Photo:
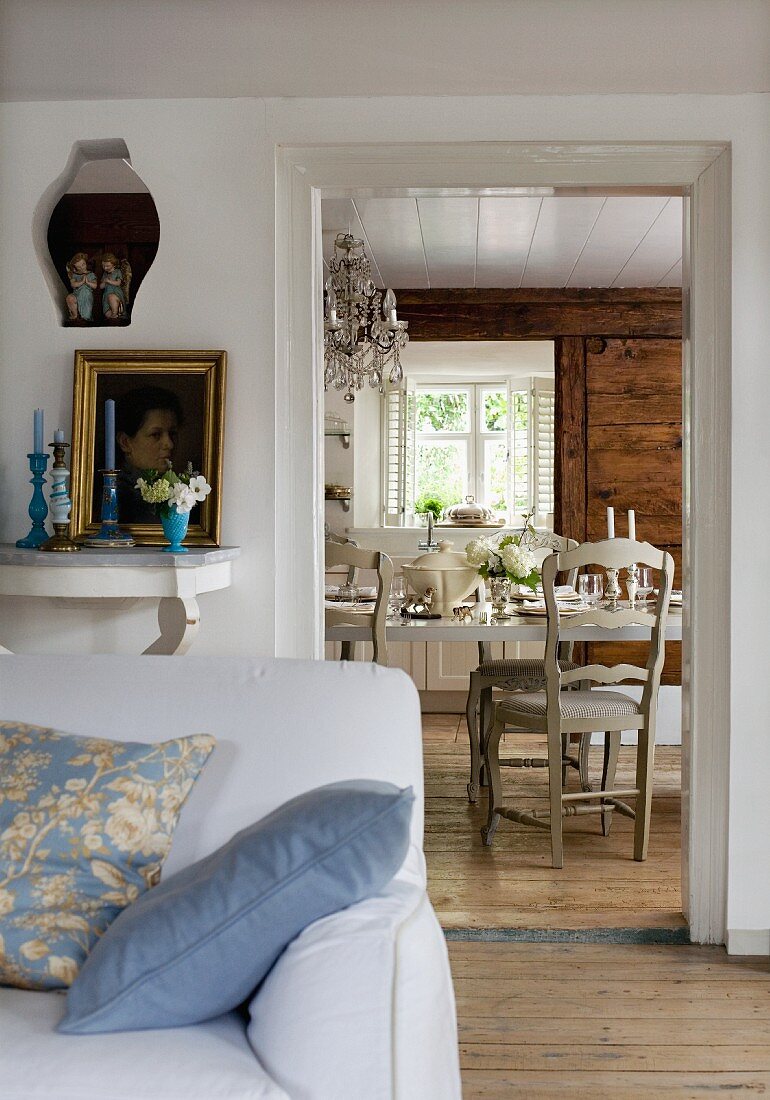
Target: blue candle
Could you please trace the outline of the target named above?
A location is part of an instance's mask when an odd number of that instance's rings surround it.
[[[44,414],[42,409],[35,409],[33,421],[33,449],[34,453],[39,454],[43,452],[43,447],[44,425],[43,418]]]
[[[109,398],[105,403],[105,469],[110,470],[115,470],[115,401]]]

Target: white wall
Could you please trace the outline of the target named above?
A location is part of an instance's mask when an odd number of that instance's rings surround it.
[[[29,473],[25,471],[33,407],[45,407],[47,436],[59,425],[70,435],[74,348],[225,348],[229,354],[223,490],[223,542],[244,547],[243,557],[234,565],[238,588],[201,597],[203,627],[196,652],[269,653],[273,650],[273,278],[273,159],[265,141],[263,105],[247,101],[138,102],[17,105],[2,108],[2,163],[0,167],[0,297],[3,312],[0,333],[0,479],[1,487],[0,541],[14,541],[28,530]],[[33,248],[32,227],[36,204],[65,166],[75,140],[124,137],[136,170],[152,191],[162,225],[159,253],[138,294],[130,328],[90,330],[62,327]],[[44,652],[95,650],[140,651],[156,634],[154,612],[141,605],[116,616],[83,610],[74,612],[37,601],[5,600],[0,607],[0,636],[11,649]],[[265,602],[264,578],[270,578]]]
[[[770,402],[768,287],[770,283],[770,96],[607,96],[314,100],[31,103],[6,105],[2,111],[2,165],[0,169],[0,229],[4,246],[0,278],[3,324],[0,333],[0,477],[4,492],[0,537],[11,541],[24,527],[28,494],[24,466],[32,408],[45,404],[50,428],[58,417],[68,427],[74,347],[226,347],[231,359],[223,499],[224,539],[244,546],[234,591],[202,598],[203,626],[196,652],[270,652],[273,636],[274,555],[270,519],[274,507],[291,508],[291,501],[274,501],[272,413],[274,144],[411,141],[648,141],[728,140],[733,145],[733,512],[735,516],[732,573],[734,619],[730,676],[732,703],[728,926],[734,934],[757,932],[757,943],[770,937],[770,760],[764,746],[770,701],[766,617],[756,611],[756,590],[767,570],[770,541],[770,434],[765,423]],[[36,201],[64,165],[74,140],[106,135],[126,138],[135,166],[152,190],[161,218],[161,245],[129,330],[87,332],[60,328],[31,246],[30,227]],[[1,607],[3,639],[11,645],[65,652],[77,648],[136,650],[152,631],[147,613],[136,610],[116,620],[40,607],[8,601]],[[205,282],[213,262],[221,278]],[[281,562],[279,579],[291,571],[291,563]]]

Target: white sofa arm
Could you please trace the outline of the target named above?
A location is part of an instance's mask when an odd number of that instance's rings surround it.
[[[444,937],[424,889],[411,874],[398,875],[383,893],[312,924],[285,950],[252,1002],[248,1037],[257,1056],[271,1077],[295,1100],[460,1100],[461,1093],[454,998]]]

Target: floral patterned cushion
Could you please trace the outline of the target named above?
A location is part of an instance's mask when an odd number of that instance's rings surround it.
[[[159,880],[161,866],[168,853],[180,810],[216,741],[209,735],[197,735],[151,744],[82,737],[20,723],[0,722],[0,983],[30,989],[50,989],[70,986],[93,943],[124,908]]]

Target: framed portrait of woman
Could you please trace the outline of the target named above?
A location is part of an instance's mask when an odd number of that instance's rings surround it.
[[[71,497],[73,538],[94,536],[101,524],[102,471],[109,453],[105,432],[105,402],[113,399],[115,428],[113,444],[117,474],[118,520],[121,529],[131,534],[138,545],[159,545],[165,541],[156,508],[143,501],[135,483],[144,471],[173,469],[178,473],[189,469],[206,477],[212,492],[192,509],[186,540],[187,545],[219,546],[226,361],[225,351],[80,351],[75,352]]]

